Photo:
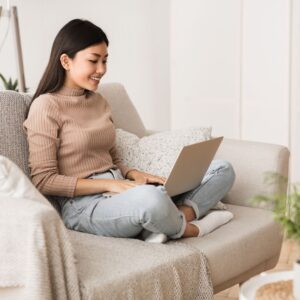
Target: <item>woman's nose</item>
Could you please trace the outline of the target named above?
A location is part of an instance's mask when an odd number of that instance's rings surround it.
[[[97,73],[103,75],[106,71],[106,65],[102,63],[100,63],[99,65],[98,63],[97,69]]]

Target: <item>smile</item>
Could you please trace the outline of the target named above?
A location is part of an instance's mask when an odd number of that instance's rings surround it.
[[[89,77],[92,79],[98,81],[100,81],[100,77]]]

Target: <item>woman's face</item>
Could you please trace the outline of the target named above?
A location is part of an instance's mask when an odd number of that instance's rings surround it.
[[[73,88],[83,88],[94,92],[97,88],[101,78],[106,72],[106,66],[108,54],[107,51],[107,46],[105,42],[103,42],[84,49],[76,53],[75,57],[72,59],[65,54],[61,55],[61,62],[66,71],[65,86]]]

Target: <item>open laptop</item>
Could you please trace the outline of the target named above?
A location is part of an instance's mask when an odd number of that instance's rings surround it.
[[[185,146],[182,149],[164,185],[167,192],[170,197],[189,191],[200,185],[206,172],[218,149],[223,137],[212,138],[212,139]],[[117,193],[111,192],[106,192],[105,195],[113,195]],[[161,185],[156,183],[153,185]]]
[[[209,140],[185,146],[181,151],[166,181],[164,185],[167,192],[170,197],[189,191],[200,185],[205,175],[207,170],[217,151],[224,137],[217,137]]]

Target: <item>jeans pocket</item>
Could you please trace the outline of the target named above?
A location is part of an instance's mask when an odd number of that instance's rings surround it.
[[[94,231],[91,225],[91,221],[90,221],[93,208],[96,204],[94,200],[91,196],[86,196],[82,197],[76,197],[69,200],[64,207],[63,212],[63,219],[65,224],[67,228],[78,231],[93,233]]]
[[[83,212],[85,210],[89,203],[88,199],[83,199],[88,197],[82,197],[80,198],[76,197],[71,199],[67,202],[72,209],[79,214]]]
[[[68,200],[65,204],[62,209],[62,218],[66,227],[70,229],[74,229],[74,227],[78,224],[79,216],[80,215],[76,207],[74,207],[73,202],[73,200]]]
[[[103,193],[98,193],[100,194],[95,194],[82,196],[78,196],[70,199],[68,202],[71,207],[78,213],[80,214],[84,212],[89,206],[94,205],[100,200],[98,199],[106,198]]]

